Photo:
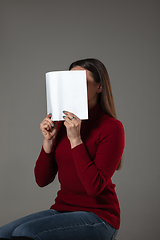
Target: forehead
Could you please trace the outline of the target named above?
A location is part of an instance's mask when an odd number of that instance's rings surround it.
[[[93,80],[92,73],[88,70],[80,66],[76,66],[72,68],[71,71],[74,70],[86,70],[87,81],[88,80]]]
[[[71,69],[72,70],[86,70],[86,69],[80,66],[76,66]]]

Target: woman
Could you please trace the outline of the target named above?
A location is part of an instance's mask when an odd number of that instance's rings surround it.
[[[40,125],[44,140],[41,152],[35,166],[35,179],[40,188],[52,183],[58,171],[58,177],[61,184],[61,188],[54,203],[49,210],[33,214],[13,222],[0,228],[0,239],[35,239],[44,240],[57,239],[80,240],[91,239],[96,240],[100,239],[108,240],[115,239],[120,225],[120,210],[118,200],[115,191],[115,185],[112,183],[111,178],[115,171],[119,167],[124,147],[124,131],[122,123],[116,119],[116,115],[114,105],[108,73],[104,65],[98,59],[84,59],[72,63],[69,70],[86,70],[88,96],[89,116],[88,120],[82,121],[72,113],[64,110],[64,121],[52,123],[51,118],[51,114],[46,117]]]

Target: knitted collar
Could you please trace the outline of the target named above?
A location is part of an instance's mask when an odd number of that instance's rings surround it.
[[[89,120],[94,120],[99,118],[103,116],[105,113],[102,111],[100,103],[97,104],[97,105],[90,109],[89,110],[88,112]]]

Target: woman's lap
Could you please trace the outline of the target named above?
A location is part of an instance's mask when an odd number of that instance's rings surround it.
[[[0,228],[0,239],[3,238],[10,239],[13,232],[17,227],[25,223],[35,219],[41,218],[46,216],[50,216],[52,212],[51,210],[45,210],[47,211],[38,212],[24,217],[16,220],[10,223],[5,225]],[[54,210],[53,213],[54,215]]]
[[[36,213],[15,221],[0,228],[0,238],[6,238],[11,239],[11,236],[16,239],[20,239],[21,236],[26,237],[37,240],[43,240],[58,239],[65,240],[69,239],[70,240],[74,239],[79,240],[86,240],[90,239],[97,240],[101,239],[102,240],[111,240],[113,235],[118,232],[110,225],[93,213],[91,212],[85,212],[81,211],[77,212],[65,212],[61,213],[51,209],[42,212]]]

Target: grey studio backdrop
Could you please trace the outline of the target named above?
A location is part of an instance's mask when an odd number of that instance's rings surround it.
[[[156,0],[120,1],[95,1],[91,0],[85,1],[14,0],[0,0],[0,85],[0,208],[0,226],[28,214],[47,209],[51,206],[59,188],[58,180],[44,188],[39,188],[35,183],[33,171],[35,163],[42,146],[43,138],[39,128],[40,123],[46,115],[45,82],[45,72],[55,70],[66,70],[72,61],[83,58],[92,57],[100,59],[106,66],[109,72],[118,119],[124,124],[126,136],[126,144],[122,169],[116,172],[113,177],[121,208],[121,227],[117,236],[118,240],[160,239],[159,228],[160,204],[160,151],[159,140],[160,126],[159,100],[160,81],[159,52],[160,34],[159,30],[160,18],[160,1]]]

